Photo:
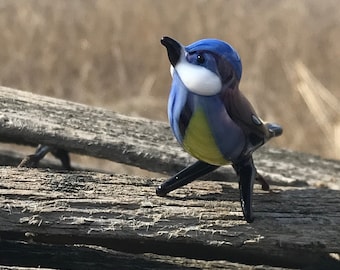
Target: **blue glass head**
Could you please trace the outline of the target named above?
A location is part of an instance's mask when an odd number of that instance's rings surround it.
[[[206,51],[211,52],[218,55],[228,61],[232,66],[236,74],[237,79],[240,81],[242,74],[242,65],[241,60],[236,50],[229,44],[223,41],[216,39],[203,39],[198,41],[197,41],[185,47],[185,49],[188,53],[196,51]]]

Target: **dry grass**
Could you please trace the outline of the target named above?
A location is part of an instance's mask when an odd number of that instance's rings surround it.
[[[127,114],[166,120],[166,105],[170,82],[169,65],[164,48],[158,43],[161,35],[169,35],[187,44],[204,37],[217,37],[228,41],[237,48],[243,61],[244,71],[241,88],[254,104],[262,118],[282,124],[285,130],[284,136],[274,141],[272,145],[308,152],[332,158],[336,156],[331,144],[306,105],[303,99],[294,88],[294,82],[287,76],[284,67],[297,60],[301,61],[322,85],[331,91],[336,98],[340,99],[339,85],[340,53],[338,46],[340,39],[340,11],[337,1],[306,0],[302,1],[290,0],[232,1],[216,0],[212,1],[180,0],[165,1],[153,0],[121,0],[117,1],[61,0],[56,1],[36,0],[23,0],[9,1],[1,0],[0,5],[0,84],[20,89],[104,107]],[[340,119],[331,119],[327,125],[332,126]],[[295,70],[291,64],[287,69]]]

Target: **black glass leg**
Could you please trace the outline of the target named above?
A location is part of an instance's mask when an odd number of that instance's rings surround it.
[[[201,161],[197,161],[197,162],[187,167],[169,179],[159,186],[158,186],[156,190],[156,194],[159,196],[165,196],[170,192],[185,185],[206,174],[213,171],[219,167],[219,166],[209,164]]]
[[[252,157],[233,165],[236,171],[239,178],[239,182],[240,198],[241,206],[245,220],[249,223],[253,222],[254,218],[253,216],[252,205],[253,186],[255,178],[257,174],[256,169],[254,165]]]

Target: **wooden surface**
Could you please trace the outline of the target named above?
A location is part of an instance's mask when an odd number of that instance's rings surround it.
[[[171,256],[210,260],[225,260],[248,264],[261,264],[291,267],[300,267],[319,262],[327,257],[329,253],[340,253],[339,245],[340,241],[340,195],[338,190],[283,187],[274,186],[271,193],[256,189],[254,199],[256,219],[253,224],[247,224],[243,219],[238,200],[238,191],[237,184],[211,181],[198,181],[173,193],[170,197],[164,198],[155,196],[155,188],[162,179],[147,179],[123,175],[114,175],[85,172],[59,172],[34,169],[19,169],[8,167],[1,167],[0,190],[0,239],[5,240],[64,245],[82,244],[99,246],[124,252],[137,253],[152,253]]]
[[[243,219],[238,199],[239,194],[234,172],[227,166],[208,176],[205,181],[197,181],[162,198],[155,196],[155,187],[166,179],[150,179],[134,176],[78,171],[69,172],[49,169],[29,169],[0,166],[0,263],[8,267],[35,267],[58,268],[54,262],[73,262],[72,269],[86,269],[96,264],[110,270],[113,263],[122,264],[120,269],[137,269],[136,264],[142,269],[263,269],[272,269],[302,267],[320,267],[310,269],[339,268],[340,240],[340,163],[286,150],[264,148],[255,154],[255,162],[259,170],[271,184],[272,192],[263,192],[257,184],[254,191],[254,208],[256,219],[254,223],[248,225]],[[171,174],[193,161],[175,142],[166,123],[124,116],[110,111],[6,88],[0,88],[0,141],[34,145],[42,143],[62,148],[68,151],[107,159],[135,166],[152,171]],[[13,156],[12,152],[2,152],[2,165],[6,164],[7,157]],[[47,259],[47,254],[54,254],[54,259]]]
[[[154,172],[166,173],[170,175],[178,171],[194,161],[190,156],[181,149],[171,133],[168,123],[139,118],[125,116],[111,111],[53,98],[38,95],[5,87],[0,87],[0,141],[32,145],[45,144],[61,148],[72,152],[105,159],[138,167]],[[300,186],[306,185],[313,186],[322,186],[340,189],[340,166],[338,162],[323,160],[317,157],[285,150],[263,147],[255,153],[255,164],[260,172],[269,177],[268,181],[273,184]],[[211,179],[219,179],[225,181],[235,181],[235,174],[230,165],[226,166],[211,174]]]

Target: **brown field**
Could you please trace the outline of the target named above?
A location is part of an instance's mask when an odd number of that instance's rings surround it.
[[[230,42],[240,53],[244,67],[241,89],[251,101],[262,118],[280,123],[284,128],[284,136],[271,142],[273,146],[313,153],[329,158],[339,158],[339,139],[334,135],[337,129],[340,137],[340,115],[336,100],[340,100],[340,49],[340,11],[338,1],[296,0],[227,1],[221,0],[174,0],[170,1],[148,0],[135,1],[131,0],[108,1],[70,0],[49,1],[43,0],[23,0],[9,1],[1,0],[0,5],[0,85],[108,108],[129,115],[135,115],[167,121],[166,106],[170,83],[169,66],[165,50],[158,42],[163,35],[169,35],[186,44],[205,37],[216,37]],[[295,64],[297,60],[304,64],[304,71],[309,72],[309,79],[300,76],[302,71]],[[318,95],[328,90],[332,95],[326,102]],[[305,92],[297,91],[298,83],[306,85]],[[315,100],[307,106],[306,101]]]

